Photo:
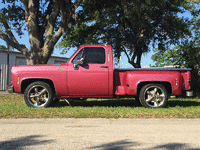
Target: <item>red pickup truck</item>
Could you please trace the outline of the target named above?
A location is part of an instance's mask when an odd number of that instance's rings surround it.
[[[110,98],[124,96],[133,97],[145,107],[156,108],[164,107],[167,105],[168,97],[171,95],[180,95],[184,90],[191,94],[190,88],[190,82],[191,78],[190,69],[166,69],[162,68],[160,69],[156,68],[150,69],[113,69],[113,62],[112,47],[109,45],[87,45],[79,48],[69,60],[69,61],[60,65],[39,65],[13,66],[11,71],[12,87],[12,91],[19,93],[24,93],[24,98],[27,105],[31,107],[47,107],[53,102],[55,97],[75,99],[80,98]]]

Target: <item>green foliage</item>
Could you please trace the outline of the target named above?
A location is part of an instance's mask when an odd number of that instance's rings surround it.
[[[177,65],[189,68],[192,68],[192,87],[195,92],[199,95],[200,95],[200,83],[198,83],[200,78],[199,74],[200,68],[200,8],[199,4],[197,8],[191,8],[191,10],[193,17],[191,20],[191,23],[190,28],[192,32],[191,36],[186,36],[188,37],[183,38],[181,44],[173,48],[164,50],[158,49],[154,49],[155,54],[151,57],[157,67],[161,67],[171,65]]]
[[[172,65],[177,65],[189,68],[194,68],[194,66],[198,65],[200,61],[200,47],[196,47],[194,42],[191,42],[189,43],[186,42],[181,45],[175,47],[171,49],[167,49],[164,51],[158,49],[154,49],[154,53],[156,53],[151,57],[157,67],[160,67]]]
[[[23,35],[23,32],[21,28],[24,24],[25,18],[25,12],[22,6],[18,5],[19,2],[15,0],[9,1],[11,0],[3,0],[2,3],[7,4],[8,4],[8,7],[5,7],[1,9],[0,22],[5,22],[5,21],[9,22],[9,20],[12,24],[13,28],[20,36]]]
[[[4,14],[3,16],[2,12],[0,12],[0,22],[4,22],[2,21],[6,20]]]
[[[0,50],[4,50],[4,51],[8,49],[3,45],[0,45]]]
[[[93,34],[97,27],[93,25],[87,26],[85,22],[81,22],[80,25],[75,25],[73,30],[69,33],[71,34],[65,34],[64,38],[68,40],[62,40],[57,46],[63,50],[62,54],[63,53],[67,52],[71,47],[78,47],[83,44],[94,44],[98,43],[98,34]],[[76,38],[78,40],[73,40]]]
[[[63,41],[59,44],[60,48],[74,46],[78,47],[83,44],[92,44],[97,43],[111,44],[114,50],[115,55],[118,59],[123,51],[127,55],[129,62],[135,67],[140,67],[141,55],[150,51],[150,44],[155,45],[159,43],[159,48],[164,49],[168,45],[179,43],[179,39],[185,35],[189,35],[190,31],[188,30],[189,22],[187,18],[180,18],[177,13],[183,13],[187,10],[190,9],[193,4],[186,0],[181,1],[155,0],[144,0],[140,1],[136,0],[131,1],[129,0],[122,0],[110,1],[112,0],[101,1],[85,0],[82,6],[83,10],[79,12],[77,16],[79,22],[77,23],[75,28],[70,33],[65,36]]]
[[[198,81],[200,77],[198,74],[198,73],[200,70],[200,47],[196,47],[195,42],[190,41],[192,42],[188,43],[183,43],[183,44],[171,49],[167,49],[166,51],[161,51],[157,49],[154,50],[155,54],[152,56],[152,60],[156,62],[155,65],[158,67],[168,66],[170,65],[174,66],[177,65],[181,67],[192,68],[191,75],[192,73],[192,89],[198,94],[196,95],[200,95],[200,87]]]

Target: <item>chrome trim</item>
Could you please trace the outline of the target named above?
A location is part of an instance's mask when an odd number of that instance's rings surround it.
[[[73,64],[74,69],[77,70],[79,69],[79,64]]]
[[[194,91],[186,91],[186,96],[188,97],[192,97],[194,95],[193,92]]]

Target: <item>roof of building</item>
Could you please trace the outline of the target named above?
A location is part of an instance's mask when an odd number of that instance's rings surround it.
[[[24,56],[22,57],[26,57],[20,52],[12,51],[9,51],[9,54],[20,54]],[[51,58],[55,58],[64,59],[70,59],[66,57],[55,56],[51,56]],[[3,52],[4,53],[8,53],[7,49],[6,51],[4,50],[2,50],[0,49],[0,53]]]

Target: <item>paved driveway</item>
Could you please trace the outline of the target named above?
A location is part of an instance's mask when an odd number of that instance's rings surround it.
[[[84,149],[88,150],[92,149],[107,150],[150,149],[150,150],[159,149],[164,149],[168,150],[175,149],[200,149],[200,119],[72,119],[66,118],[68,119],[0,119],[0,150],[7,149],[40,149],[59,150],[63,149],[68,150],[80,150]]]

